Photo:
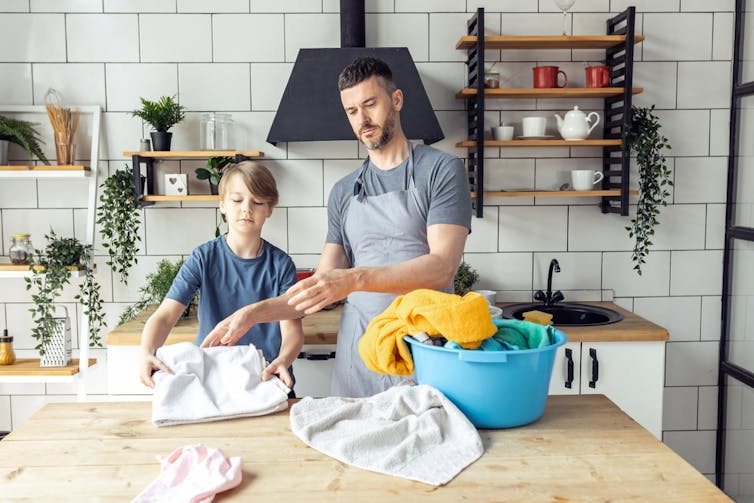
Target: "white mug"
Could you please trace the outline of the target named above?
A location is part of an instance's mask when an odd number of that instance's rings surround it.
[[[514,127],[506,125],[494,127],[492,129],[493,137],[495,140],[502,141],[509,141],[513,139]]]
[[[578,191],[587,190],[591,190],[593,186],[602,180],[604,176],[602,172],[591,170],[571,170],[571,180],[572,188]]]
[[[523,136],[526,137],[545,136],[546,124],[547,119],[544,117],[525,117],[522,119],[523,131]]]

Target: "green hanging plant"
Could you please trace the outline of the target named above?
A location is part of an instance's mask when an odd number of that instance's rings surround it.
[[[458,269],[454,278],[454,290],[456,294],[462,296],[469,292],[480,279],[479,275],[476,270],[472,268],[469,264],[464,261],[462,261],[458,268]]]
[[[35,305],[30,311],[35,325],[31,335],[39,342],[36,348],[44,356],[44,345],[49,343],[56,327],[54,302],[62,293],[64,286],[70,283],[72,272],[67,267],[84,268],[85,276],[79,287],[79,293],[74,297],[83,307],[89,323],[90,346],[102,347],[99,332],[105,324],[103,304],[99,285],[94,276],[93,249],[91,245],[85,245],[75,238],[59,238],[52,229],[45,237],[48,241],[45,249],[36,249],[31,264],[32,276],[25,278],[27,290],[35,290],[31,297]]]
[[[635,241],[631,259],[635,264],[633,268],[641,276],[641,267],[646,261],[655,231],[655,226],[659,224],[658,217],[661,206],[667,206],[667,200],[670,195],[669,188],[672,184],[672,173],[663,154],[664,149],[671,149],[668,139],[661,134],[659,118],[654,114],[654,104],[650,108],[632,107],[631,121],[625,129],[623,144],[630,154],[635,154],[639,172],[639,196],[636,215],[626,229]]]
[[[100,187],[103,189],[97,210],[97,222],[100,226],[100,232],[102,239],[102,245],[107,251],[110,258],[107,262],[114,272],[120,274],[123,283],[127,283],[130,268],[137,263],[138,243],[141,239],[138,232],[141,221],[139,208],[134,195],[133,175],[127,165],[123,167],[108,177]]]

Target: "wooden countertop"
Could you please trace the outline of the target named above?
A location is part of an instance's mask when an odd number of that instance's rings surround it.
[[[436,487],[351,467],[310,448],[291,433],[288,411],[266,416],[200,424],[157,428],[152,423],[149,402],[63,403],[47,404],[0,442],[0,476],[3,498],[45,501],[130,500],[161,473],[155,455],[166,455],[179,446],[200,443],[221,449],[226,456],[242,456],[243,480],[239,487],[219,495],[216,501],[431,501],[435,502],[486,501],[550,502],[555,501],[668,501],[697,502],[732,501],[687,462],[638,425],[603,395],[583,396],[550,396],[543,418],[529,425],[505,430],[480,430],[486,453],[446,486]]]
[[[337,344],[337,333],[342,310],[342,305],[332,310],[324,310],[303,318],[303,328],[305,336],[304,344]],[[157,306],[149,306],[128,322],[120,325],[107,334],[106,341],[106,346],[139,345],[143,328],[148,318],[155,310]],[[169,335],[166,344],[172,344],[182,342],[194,342],[198,328],[198,320],[195,313],[188,317],[180,319]]]
[[[611,302],[582,302],[616,310],[624,314],[624,320],[614,324],[590,327],[559,327],[567,334],[569,342],[607,342],[668,341],[667,330]],[[336,344],[338,327],[342,306],[333,310],[322,311],[303,318],[303,327],[305,335],[305,344]],[[107,335],[106,342],[107,346],[124,345],[139,345],[142,330],[147,318],[156,308],[152,306],[144,310],[132,320],[116,328]],[[193,342],[197,331],[198,323],[195,315],[185,319],[181,319],[168,337],[167,344],[171,344],[184,341]],[[507,305],[502,302],[499,306]]]

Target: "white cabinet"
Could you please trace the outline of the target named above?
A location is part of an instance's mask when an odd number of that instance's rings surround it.
[[[608,397],[636,421],[660,439],[662,431],[662,419],[665,349],[665,341],[651,341],[649,342],[576,342],[568,343],[559,349],[556,355],[550,384],[549,393],[554,395],[567,394],[602,394]],[[573,375],[570,388],[565,385]]]

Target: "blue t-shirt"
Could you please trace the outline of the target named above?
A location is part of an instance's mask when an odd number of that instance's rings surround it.
[[[257,258],[246,259],[236,256],[227,245],[224,235],[196,247],[180,269],[166,296],[187,306],[198,289],[200,293],[198,310],[199,328],[195,341],[199,346],[216,324],[240,308],[256,302],[281,295],[296,282],[296,268],[290,256],[270,243],[264,242],[261,254]],[[252,344],[263,351],[264,356],[269,362],[278,356],[281,344],[281,335],[279,322],[256,324],[238,341],[236,345]]]

